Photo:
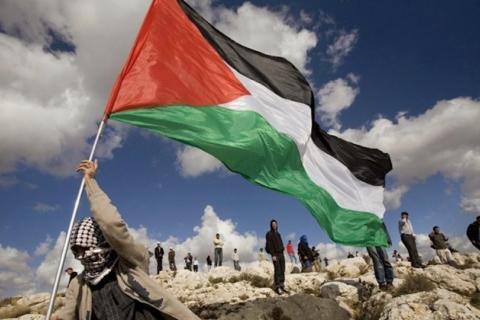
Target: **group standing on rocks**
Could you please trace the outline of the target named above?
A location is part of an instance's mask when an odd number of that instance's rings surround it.
[[[157,273],[163,270],[164,250],[158,242],[153,254],[135,242],[120,214],[109,198],[100,188],[95,178],[98,163],[86,160],[81,162],[77,170],[83,173],[85,181],[85,188],[92,212],[92,217],[85,218],[75,224],[72,230],[70,246],[74,256],[85,268],[78,276],[70,267],[66,271],[70,278],[63,307],[55,313],[52,319],[92,318],[97,319],[109,318],[116,319],[199,319],[196,315],[166,290],[157,284],[148,276],[149,256],[154,255],[157,262]],[[290,293],[285,286],[285,248],[276,220],[271,220],[269,230],[266,234],[265,252],[270,255],[274,270],[274,289],[277,294]],[[381,289],[390,290],[393,286],[394,272],[385,248],[378,246],[366,248],[373,265],[375,277]],[[401,240],[407,249],[410,263],[415,268],[425,268],[417,249],[415,233],[407,212],[402,212],[398,226]],[[321,254],[314,247],[310,247],[306,235],[302,235],[298,244],[297,251],[303,272],[320,271]],[[453,249],[448,243],[448,237],[441,232],[439,226],[434,226],[429,236],[433,248],[440,263],[456,264],[452,254]],[[467,229],[467,235],[473,246],[480,250],[480,215]],[[224,242],[217,232],[213,241],[215,267],[222,267]],[[199,261],[189,252],[185,258],[185,269],[198,273]],[[168,261],[170,270],[176,271],[175,252],[172,247],[168,249]],[[241,271],[240,256],[236,247],[232,254],[234,270]],[[291,239],[285,247],[291,262],[297,262]],[[258,260],[262,262],[267,260],[262,248],[258,253]],[[397,262],[403,260],[398,252],[394,251],[393,257]],[[212,266],[212,260],[209,255],[206,259],[209,271]],[[324,261],[328,267],[328,260],[325,256]],[[348,257],[354,257],[350,252]]]

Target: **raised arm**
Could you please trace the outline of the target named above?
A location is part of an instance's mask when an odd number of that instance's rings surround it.
[[[148,261],[149,259],[148,250],[142,245],[137,244],[130,233],[126,224],[120,215],[116,207],[111,202],[109,198],[100,188],[95,178],[95,174],[98,166],[98,164],[91,161],[82,161],[77,170],[83,172],[85,176],[86,190],[93,216],[98,224],[105,238],[120,257],[131,264],[148,270]]]

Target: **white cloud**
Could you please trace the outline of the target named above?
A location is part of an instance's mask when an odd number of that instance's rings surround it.
[[[20,1],[7,0],[0,2],[0,24],[7,34],[0,34],[0,60],[9,62],[0,65],[0,106],[2,110],[0,121],[0,149],[3,155],[0,160],[0,174],[13,173],[20,164],[59,176],[71,175],[77,162],[86,156],[91,146],[89,140],[97,131],[96,123],[101,117],[104,104],[115,78],[124,62],[150,1],[76,0],[70,1],[46,0],[41,3],[31,0]],[[246,3],[234,10],[214,6],[210,0],[197,0],[192,3],[222,30],[239,42],[270,53],[287,57],[303,71],[307,71],[308,51],[316,45],[317,40],[314,32],[294,26],[286,10],[278,12]],[[126,135],[125,129],[109,123],[110,129],[102,139],[98,155],[111,159],[113,150],[120,147]],[[47,50],[53,41],[53,32],[75,48],[74,52],[54,52]],[[2,176],[1,186],[12,186],[12,181]]]
[[[15,293],[22,293],[29,292],[33,289],[32,278],[32,273],[28,263],[30,259],[30,255],[26,251],[22,251],[12,247],[0,245],[0,297]]]
[[[408,187],[404,186],[405,185],[401,185],[395,187],[391,189],[385,189],[384,194],[384,203],[388,210],[389,209],[397,209],[401,206],[401,202],[402,198],[407,191],[408,191]]]
[[[60,206],[58,204],[52,205],[47,204],[45,203],[37,202],[32,209],[33,209],[33,211],[40,213],[45,213],[54,212],[58,210],[59,210]]]
[[[366,146],[378,148],[389,153],[392,159],[393,167],[392,175],[396,178],[397,185],[406,187],[439,173],[448,178],[462,183],[462,199],[460,204],[465,211],[473,213],[480,213],[479,201],[480,197],[480,153],[480,127],[477,122],[480,117],[480,101],[470,98],[457,98],[453,99],[440,101],[421,115],[411,116],[405,113],[400,113],[394,121],[381,116],[369,126],[358,129],[347,129],[341,132],[333,130],[330,132],[344,138]]]
[[[225,243],[223,250],[224,258],[224,262],[230,263],[233,249],[237,248],[240,256],[241,262],[244,263],[255,261],[256,257],[256,248],[264,244],[264,240],[257,237],[255,233],[248,232],[242,233],[239,232],[235,223],[229,219],[225,220],[221,219],[212,206],[207,205],[204,210],[201,220],[201,224],[194,227],[192,236],[182,240],[170,235],[167,239],[155,239],[150,237],[146,228],[141,226],[139,229],[129,228],[135,239],[146,246],[152,251],[159,240],[166,251],[171,247],[175,250],[177,267],[182,268],[184,264],[183,259],[189,251],[194,257],[198,257],[200,263],[205,265],[205,259],[209,254],[213,260],[213,240],[216,233],[220,233],[221,237]],[[154,272],[156,265],[152,257],[149,271]],[[166,257],[163,265],[167,264]]]
[[[308,51],[315,47],[317,43],[317,38],[315,33],[304,28],[300,28],[292,24],[293,19],[288,15],[287,9],[275,12],[266,7],[259,7],[254,5],[249,2],[245,2],[239,7],[235,11],[222,8],[215,11],[216,15],[213,19],[215,26],[220,30],[241,44],[268,54],[285,57],[304,73],[310,73],[307,67],[308,59]]]
[[[34,254],[38,256],[42,256],[47,254],[50,250],[51,245],[53,241],[53,240],[50,235],[47,235],[46,240],[40,243],[36,248]]]
[[[212,172],[217,171],[224,168],[221,162],[214,157],[200,149],[189,146],[187,146],[177,150],[177,161],[181,175],[185,177],[196,177],[203,174]]]
[[[64,243],[65,243],[66,233],[62,231],[57,238],[53,247],[52,246],[48,252],[45,252],[45,256],[43,260],[37,268],[35,272],[35,289],[38,291],[49,291],[52,289],[60,258]],[[75,270],[79,271],[83,269],[79,261],[75,260],[69,249],[66,259],[64,267],[71,267]],[[69,278],[63,273],[60,283],[60,290],[66,287]]]
[[[357,30],[347,32],[343,30],[339,32],[339,33],[332,44],[328,46],[327,51],[327,55],[329,60],[332,64],[334,68],[335,68],[342,64],[345,57],[350,53],[357,42],[359,36]]]
[[[346,259],[349,252],[353,254],[358,251],[360,255],[366,252],[363,249],[356,247],[345,246],[332,243],[318,243],[315,247],[319,252],[322,259],[326,257],[331,261]]]
[[[318,105],[316,108],[316,112],[320,117],[321,120],[325,125],[330,126],[338,130],[341,128],[341,124],[338,119],[339,114],[344,110],[350,107],[353,103],[360,90],[357,85],[359,78],[355,74],[350,74],[345,78],[339,78],[325,84],[317,93],[318,101]]]

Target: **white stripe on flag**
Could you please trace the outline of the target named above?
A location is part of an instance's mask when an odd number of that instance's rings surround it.
[[[342,208],[357,211],[373,213],[382,219],[385,210],[383,203],[383,196],[384,188],[380,186],[373,186],[356,178],[345,165],[336,159],[318,148],[310,138],[311,130],[311,123],[310,106],[282,98],[262,85],[240,74],[231,68],[233,73],[252,95],[241,97],[233,101],[220,105],[226,108],[239,111],[253,111],[259,114],[276,130],[289,136],[296,144],[302,159],[303,165],[307,174],[314,183],[329,193]]]

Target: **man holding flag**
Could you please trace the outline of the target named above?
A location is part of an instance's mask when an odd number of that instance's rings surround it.
[[[95,179],[95,175],[98,167],[97,162],[87,161],[82,161],[77,170],[84,174],[86,189],[92,212],[92,217],[85,218],[76,224],[73,229],[70,241],[70,247],[76,259],[80,261],[84,267],[84,271],[71,282],[66,294],[64,307],[55,315],[54,319],[110,319],[114,320],[145,319],[174,319],[183,320],[199,318],[179,301],[151,279],[148,274],[149,256],[147,248],[135,242],[120,214],[109,198],[100,188]]]

